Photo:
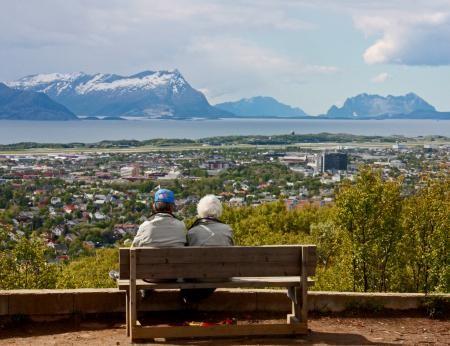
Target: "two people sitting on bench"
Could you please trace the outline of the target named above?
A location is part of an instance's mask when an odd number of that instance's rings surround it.
[[[213,195],[206,195],[199,202],[197,206],[198,218],[187,232],[183,222],[177,219],[173,214],[175,210],[175,198],[174,193],[170,190],[164,189],[160,189],[155,193],[153,206],[154,212],[148,220],[141,224],[135,237],[132,243],[132,247],[162,247],[205,246],[234,246],[233,231],[230,226],[220,221],[222,213],[222,205],[219,199]],[[212,294],[215,289],[192,289],[182,290],[181,294],[183,299],[187,303],[196,302]]]
[[[184,223],[176,218],[173,214],[175,210],[175,199],[174,194],[171,190],[161,189],[155,193],[153,206],[154,212],[147,221],[141,224],[132,243],[132,247],[173,247],[194,246],[230,246],[234,245],[233,236],[233,232],[230,226],[221,222],[219,219],[222,214],[222,206],[220,201],[215,195],[207,195],[200,200],[197,206],[198,219],[194,223],[187,232]]]

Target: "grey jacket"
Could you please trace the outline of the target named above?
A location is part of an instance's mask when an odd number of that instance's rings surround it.
[[[209,219],[203,219],[198,221],[196,225],[189,230],[187,234],[188,246],[234,246],[233,236],[233,232],[230,226],[221,222]]]
[[[182,247],[186,245],[186,228],[183,222],[168,214],[164,213],[157,213],[148,220],[141,224],[133,241],[132,246],[135,247],[142,247],[146,246],[153,247]]]

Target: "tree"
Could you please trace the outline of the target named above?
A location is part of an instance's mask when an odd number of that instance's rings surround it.
[[[10,202],[13,197],[13,192],[12,188],[10,184],[6,184],[4,185],[0,185],[0,209],[2,209],[7,208]]]
[[[317,246],[318,263],[322,264],[326,270],[333,265],[336,258],[340,257],[341,251],[345,243],[348,243],[348,235],[338,228],[334,224],[331,220],[325,220],[322,222],[311,225],[311,235],[315,245]]]
[[[408,288],[414,291],[428,292],[432,291],[449,292],[450,288],[450,244],[449,240],[450,226],[450,179],[445,177],[440,179],[428,179],[425,186],[415,195],[406,200],[402,221],[405,232],[401,243],[405,262],[405,272],[412,275],[412,284]]]
[[[234,232],[234,236],[236,244],[241,245],[268,245],[297,244],[308,243],[310,239],[309,234],[310,223],[312,222],[313,209],[295,210],[289,211],[281,200],[275,203],[269,203],[256,207],[249,206],[237,208],[224,207],[224,212],[222,217],[223,221],[231,225]]]
[[[0,253],[0,289],[35,289],[54,288],[56,283],[57,269],[56,265],[47,263],[48,248],[45,245],[39,238],[33,236],[30,238],[22,237],[15,243],[11,249],[3,249]],[[6,239],[4,230],[3,235],[0,239],[2,242]]]
[[[352,289],[352,277],[350,269],[351,267],[351,258],[349,255],[351,247],[349,236],[332,222],[331,217],[322,218],[320,222],[311,225],[311,231],[312,243],[317,246],[317,262],[316,275],[314,289],[319,290],[328,290],[347,291]]]
[[[348,182],[341,184],[336,197],[336,205],[335,224],[349,236],[352,244],[351,248],[353,283],[353,291],[386,291],[389,287],[395,265],[394,257],[396,253],[398,242],[402,234],[399,220],[400,220],[402,202],[401,193],[401,179],[384,181],[380,171],[374,171],[367,167],[363,167],[358,175],[354,184]]]

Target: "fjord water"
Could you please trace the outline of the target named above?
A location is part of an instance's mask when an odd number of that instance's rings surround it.
[[[360,135],[402,135],[410,137],[433,135],[439,135],[450,136],[450,120],[331,120],[287,119],[233,119],[211,120],[163,120],[153,119],[151,120],[104,121],[25,121],[0,121],[0,144],[8,144],[22,142],[57,143],[81,142],[90,143],[105,140],[133,139],[140,140],[158,138],[189,138],[193,139],[205,137],[235,135],[263,135],[286,134],[293,132],[299,134],[327,132],[332,133],[346,133]]]

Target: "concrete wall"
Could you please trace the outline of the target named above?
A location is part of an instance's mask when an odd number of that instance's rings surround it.
[[[0,316],[6,317],[16,315],[39,316],[52,316],[80,314],[97,314],[120,313],[124,312],[125,298],[125,292],[114,289],[75,289],[73,290],[22,290],[0,291]],[[330,292],[310,291],[309,296],[309,310],[324,312],[342,312],[348,309],[362,308],[399,310],[422,309],[427,297],[423,294],[373,293]],[[195,308],[205,311],[289,312],[292,304],[283,290],[219,289]],[[149,297],[139,303],[140,311],[167,311],[180,310],[185,308],[181,302],[177,290],[159,290],[151,293]],[[438,296],[446,301],[447,305],[450,301],[450,294]]]

